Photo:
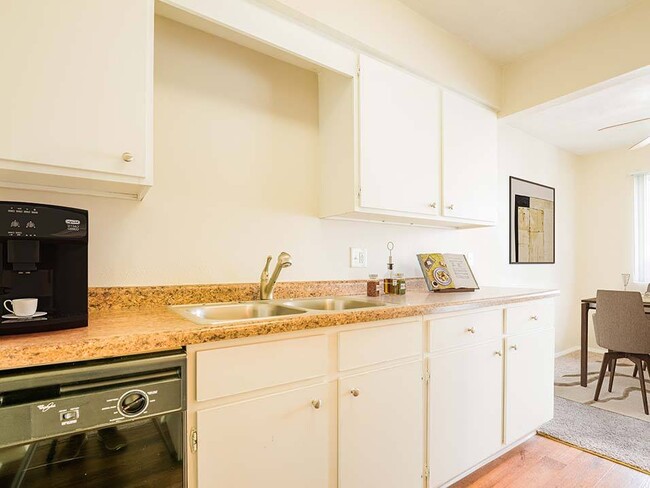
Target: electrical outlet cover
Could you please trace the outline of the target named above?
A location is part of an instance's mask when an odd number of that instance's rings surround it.
[[[350,266],[354,268],[367,268],[367,249],[363,248],[350,248]]]

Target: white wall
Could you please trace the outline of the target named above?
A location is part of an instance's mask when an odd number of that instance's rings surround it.
[[[579,282],[578,291],[583,294],[594,295],[597,288],[622,289],[622,273],[634,273],[634,183],[632,173],[643,171],[650,172],[650,147],[635,151],[621,150],[611,151],[580,157],[578,165],[579,176],[578,193],[579,206],[578,217],[578,262]]]
[[[578,178],[576,168],[578,157],[532,137],[517,129],[512,128],[501,122],[499,136],[500,211],[499,240],[499,265],[495,271],[499,276],[500,284],[560,289],[561,295],[556,301],[556,350],[561,351],[579,344],[579,301],[576,292],[576,249],[577,233],[575,224],[577,212],[576,187]],[[511,265],[505,264],[508,259],[507,251],[509,247],[508,224],[508,204],[507,200],[509,176],[514,176],[554,187],[556,191],[556,264],[527,264]]]
[[[348,279],[366,277],[369,272],[385,272],[386,241],[394,241],[396,266],[410,276],[421,275],[414,254],[429,251],[474,253],[476,275],[480,284],[562,289],[563,295],[558,302],[558,348],[569,347],[577,342],[577,308],[573,291],[575,235],[574,217],[575,174],[573,156],[505,126],[500,128],[499,225],[494,228],[466,230],[442,230],[389,225],[322,220],[317,218],[317,160],[318,114],[316,75],[165,19],[157,19],[155,73],[155,185],[142,202],[2,189],[2,198],[77,206],[90,210],[90,286],[187,284],[226,282],[252,282],[258,280],[265,256],[285,250],[293,255],[295,265],[283,272],[283,280]],[[557,265],[508,265],[508,177],[512,175],[557,187]],[[369,248],[369,268],[349,269],[349,246]]]
[[[605,152],[581,157],[578,164],[578,198],[579,204],[577,218],[578,239],[577,244],[578,254],[577,291],[582,298],[593,297],[598,289],[623,289],[621,273],[634,273],[634,187],[632,173],[642,171],[650,171],[650,147],[635,151],[621,150]],[[645,290],[645,284],[632,285],[630,289]],[[590,327],[591,345],[595,345],[593,331]]]

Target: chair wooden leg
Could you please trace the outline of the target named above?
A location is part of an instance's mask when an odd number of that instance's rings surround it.
[[[635,378],[637,374],[638,370],[638,365],[637,367],[636,363],[633,371],[633,378]]]
[[[611,357],[610,353],[605,353],[601,366],[600,372],[598,380],[595,394],[594,401],[598,401],[604,378],[607,371],[608,366]]]
[[[641,392],[643,401],[644,411],[646,415],[650,415],[648,404],[647,394],[646,390],[644,368],[643,360],[638,357],[633,357],[629,359],[632,359],[638,366],[639,378],[640,382]]]
[[[610,361],[610,375],[608,389],[609,392],[612,392],[613,385],[616,367],[618,357],[614,356]]]

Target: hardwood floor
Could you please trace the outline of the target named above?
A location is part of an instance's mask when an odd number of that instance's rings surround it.
[[[650,488],[650,476],[602,458],[540,436],[535,436],[521,445],[476,471],[453,486],[457,488],[470,487],[475,488],[484,487],[523,488],[542,487],[581,488]]]

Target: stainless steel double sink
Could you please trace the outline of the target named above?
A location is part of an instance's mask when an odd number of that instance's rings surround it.
[[[289,300],[265,300],[246,302],[191,305],[177,305],[169,307],[174,311],[189,320],[197,324],[215,324],[281,317],[305,314],[336,312],[381,307],[385,308],[386,304],[352,297],[326,297],[324,298],[312,298]]]

